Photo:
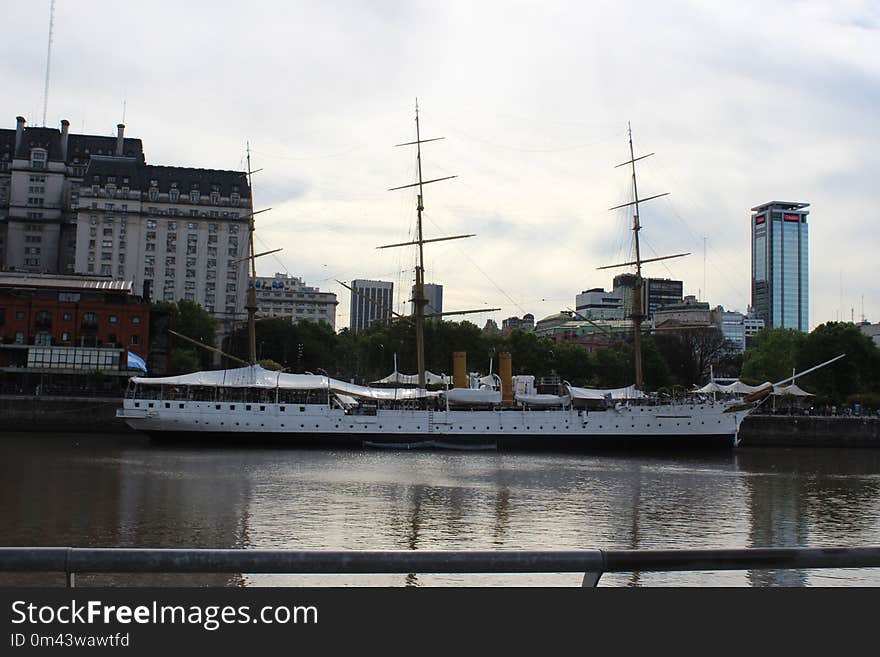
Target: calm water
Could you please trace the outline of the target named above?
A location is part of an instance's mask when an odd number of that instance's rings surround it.
[[[531,549],[837,546],[880,545],[880,449],[748,449],[700,455],[535,454],[308,450],[292,449],[207,449],[158,447],[131,435],[90,437],[81,435],[0,434],[0,544],[11,545],[337,549]],[[381,585],[578,585],[578,574],[543,575],[247,576],[81,576],[78,584]],[[880,585],[880,569],[606,574],[601,586],[711,585],[722,586],[804,585]],[[0,583],[59,583],[58,576],[0,575]]]

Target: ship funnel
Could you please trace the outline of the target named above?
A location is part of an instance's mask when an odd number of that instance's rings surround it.
[[[513,402],[512,369],[512,361],[510,352],[503,352],[498,354],[499,362],[499,375],[501,382],[502,401],[504,406],[511,406]]]
[[[466,366],[467,356],[466,352],[457,351],[459,352],[453,352],[453,383],[455,388],[468,388],[467,364]]]

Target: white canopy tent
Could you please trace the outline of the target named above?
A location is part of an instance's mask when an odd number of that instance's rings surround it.
[[[320,375],[306,374],[293,374],[267,370],[258,365],[233,369],[196,372],[184,375],[165,377],[132,377],[131,381],[138,385],[184,386],[247,388],[277,388],[295,390],[327,390],[352,397],[379,400],[403,400],[437,396],[436,394],[417,388],[377,388],[353,384]]]
[[[711,381],[704,386],[693,391],[694,393],[701,394],[724,393],[724,388],[713,381]]]
[[[738,380],[726,386],[720,386],[720,391],[729,394],[737,394],[746,395],[772,386],[771,382],[765,382],[756,386],[751,386]]]
[[[418,386],[418,375],[406,375],[396,371],[391,374],[381,379],[370,382],[370,385],[409,385]],[[445,385],[451,382],[446,375],[438,375],[426,370],[425,375],[425,381],[426,385]]]
[[[789,396],[802,397],[815,396],[811,393],[804,390],[795,384],[791,384],[787,386],[774,386],[773,394],[777,396]]]
[[[591,400],[612,399],[617,400],[642,399],[646,397],[645,393],[639,390],[633,385],[624,388],[608,389],[598,389],[584,388],[567,385],[571,395],[572,399]]]

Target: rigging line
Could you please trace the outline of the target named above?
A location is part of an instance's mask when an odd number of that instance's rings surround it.
[[[711,257],[708,261],[709,265],[720,275],[729,289],[733,290],[735,295],[748,306],[750,302],[746,298],[741,291],[739,285],[735,283],[728,273],[723,269],[719,268],[715,261]],[[684,218],[678,212],[668,199],[669,208],[673,214],[688,231],[693,239],[695,243],[702,242],[702,238],[698,237]],[[730,263],[724,258],[709,244],[707,250],[711,252],[721,260],[723,265],[729,272],[735,268],[730,267]]]
[[[256,151],[252,150],[252,152],[271,159],[276,159],[292,161],[304,161],[324,159],[331,159],[345,156],[355,152],[366,150],[368,146],[358,146],[336,153],[302,157],[295,157],[272,154],[261,151]]]
[[[275,259],[286,274],[290,277],[292,276],[291,272],[277,254],[278,253],[272,253],[273,258]],[[264,248],[268,249],[273,248],[268,244],[259,236],[255,233],[256,238]]]
[[[493,143],[493,142],[477,137],[475,137],[456,128],[447,127],[446,130],[467,140],[478,142],[491,147],[504,150],[527,153],[553,153],[573,151],[588,148],[610,141],[613,137],[605,138],[586,143],[560,148],[522,148]]]
[[[459,245],[454,245],[458,250],[491,284],[515,306],[523,313],[526,312],[522,306],[517,302],[490,277],[465,251]],[[447,236],[437,223],[433,220],[431,216],[423,212],[423,217],[427,218],[440,232]]]
[[[687,231],[694,245],[702,246],[702,237],[698,236],[690,225],[678,211],[670,198],[664,197],[665,202],[669,210]],[[719,274],[725,282],[729,290],[733,290],[735,295],[745,302],[748,307],[749,303],[741,292],[739,287],[723,269],[720,269],[714,261],[710,259],[709,263],[714,270]],[[723,266],[731,270],[730,263],[723,258],[710,245],[709,250],[713,253],[719,256]],[[662,165],[655,164],[665,173],[674,179]],[[699,210],[693,202],[688,203],[699,213]],[[687,196],[683,198],[688,202]]]

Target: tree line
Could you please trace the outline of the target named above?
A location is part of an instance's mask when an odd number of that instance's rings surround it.
[[[844,352],[848,357],[797,381],[800,386],[817,395],[816,402],[841,404],[856,401],[872,407],[880,407],[880,349],[852,323],[828,322],[807,333],[786,329],[765,329],[757,334],[744,354],[733,354],[717,327],[657,332],[642,339],[644,377],[646,390],[672,391],[706,383],[711,367],[716,377],[740,378],[748,383],[775,382],[820,363]],[[471,322],[425,321],[426,369],[437,374],[452,374],[452,352],[466,351],[469,371],[498,371],[498,353],[511,353],[514,374],[554,375],[577,386],[612,388],[630,385],[634,380],[634,357],[631,337],[619,336],[607,346],[590,349],[580,344],[559,342],[519,330],[506,334],[485,332]],[[327,323],[293,322],[282,318],[265,318],[256,322],[257,359],[266,366],[293,372],[323,373],[344,380],[365,383],[383,378],[393,371],[396,358],[398,372],[411,375],[417,372],[414,325],[407,321],[377,322],[370,328],[354,332],[346,328],[336,333]],[[183,301],[163,305],[164,312],[171,312],[173,330],[210,345],[216,345],[217,322],[195,303]],[[214,354],[179,340],[175,342],[170,365],[175,373],[211,368]],[[226,337],[221,350],[244,360],[248,359],[248,333],[245,324]],[[240,364],[228,359],[224,367],[236,367]]]

